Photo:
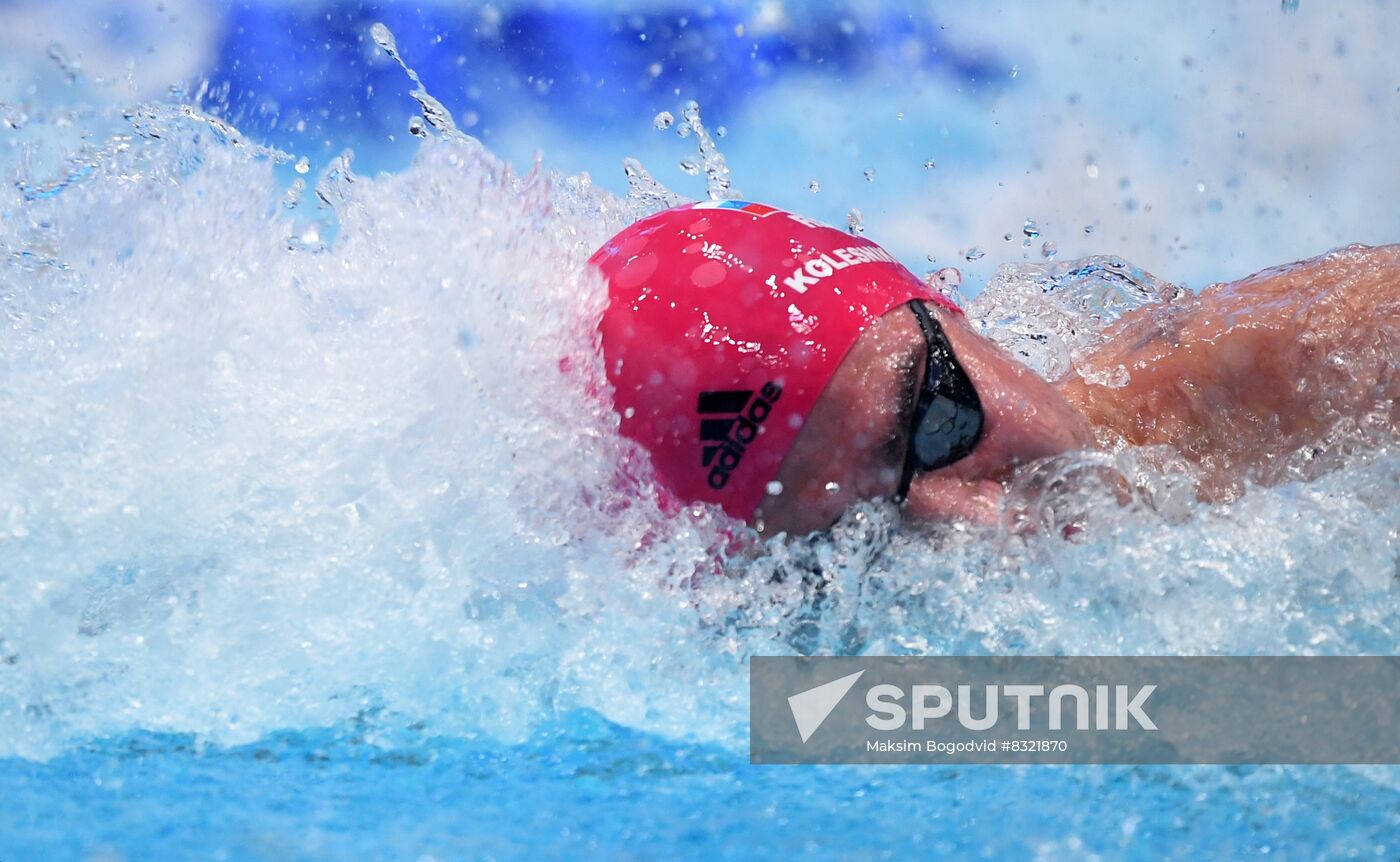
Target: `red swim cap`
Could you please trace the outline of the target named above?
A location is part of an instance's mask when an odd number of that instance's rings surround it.
[[[763,204],[718,200],[679,207],[642,219],[613,237],[588,261],[608,279],[609,302],[600,324],[606,369],[623,433],[649,450],[657,476],[683,501],[715,502],[732,516],[750,521],[816,401],[863,330],[891,308],[917,297],[957,309],[873,242]]]

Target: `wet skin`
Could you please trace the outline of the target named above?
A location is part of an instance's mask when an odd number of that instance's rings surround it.
[[[1319,444],[1333,429],[1363,426],[1392,436],[1400,419],[1400,245],[1375,248],[1352,246],[1317,258],[1267,270],[1236,282],[1214,286],[1166,307],[1141,309],[1122,318],[1084,367],[1052,385],[975,331],[961,316],[930,305],[978,392],[985,414],[983,438],[970,457],[914,478],[904,515],[919,520],[967,519],[985,523],[998,519],[1006,480],[1019,465],[1059,453],[1096,446],[1165,444],[1202,467],[1199,496],[1212,501],[1237,495],[1245,478],[1268,482],[1288,476],[1289,455]],[[827,528],[855,501],[894,494],[905,452],[905,427],[901,411],[922,378],[925,344],[911,311],[901,305],[880,318],[861,336],[815,406],[777,476],[782,492],[766,497],[760,509],[762,532],[802,534]],[[1121,366],[1129,372],[1129,384],[1115,389],[1086,382]]]

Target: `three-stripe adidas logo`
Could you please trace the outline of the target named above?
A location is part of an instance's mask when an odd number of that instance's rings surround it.
[[[702,447],[701,467],[709,469],[707,480],[710,487],[719,490],[726,486],[733,470],[738,467],[748,447],[759,435],[762,424],[771,413],[773,404],[780,398],[782,387],[769,381],[763,385],[756,395],[753,390],[722,390],[701,392],[698,397],[697,412],[701,415],[700,436]]]

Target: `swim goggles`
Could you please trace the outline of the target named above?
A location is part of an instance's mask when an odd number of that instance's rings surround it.
[[[984,422],[980,400],[966,372],[958,362],[941,327],[921,301],[916,299],[908,303],[921,329],[927,346],[925,374],[910,421],[905,459],[900,483],[893,499],[897,503],[904,503],[915,475],[945,467],[969,455],[980,440]]]

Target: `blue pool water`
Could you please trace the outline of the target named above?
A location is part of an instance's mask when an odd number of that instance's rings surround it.
[[[753,767],[747,764],[747,656],[769,654],[1394,654],[1399,633],[1400,457],[1391,440],[1354,427],[1290,469],[1293,479],[1213,507],[1195,502],[1183,466],[1152,450],[1058,459],[1059,491],[1024,474],[1011,494],[1028,519],[975,530],[901,531],[886,507],[867,505],[824,539],[772,544],[704,578],[735,525],[704,509],[664,518],[644,492],[647,474],[592,391],[602,377],[591,339],[602,296],[581,261],[635,212],[619,163],[633,154],[676,192],[698,198],[704,184],[673,167],[696,148],[651,119],[698,97],[744,192],[844,225],[849,208],[913,267],[961,265],[970,314],[1047,375],[1073,359],[1106,323],[1089,296],[1158,302],[1154,276],[1197,285],[1348,242],[1395,240],[1400,93],[1386,57],[1400,18],[1389,6],[1153,10],[1132,15],[1078,5],[908,11],[892,4],[719,6],[698,18],[677,6],[624,11],[593,3],[480,7],[173,3],[105,12],[16,2],[0,11],[0,280],[0,860],[700,858],[1394,858],[1400,854],[1400,771],[1387,767]],[[368,35],[375,21],[392,29],[404,58],[474,140],[408,133],[411,84]]]

